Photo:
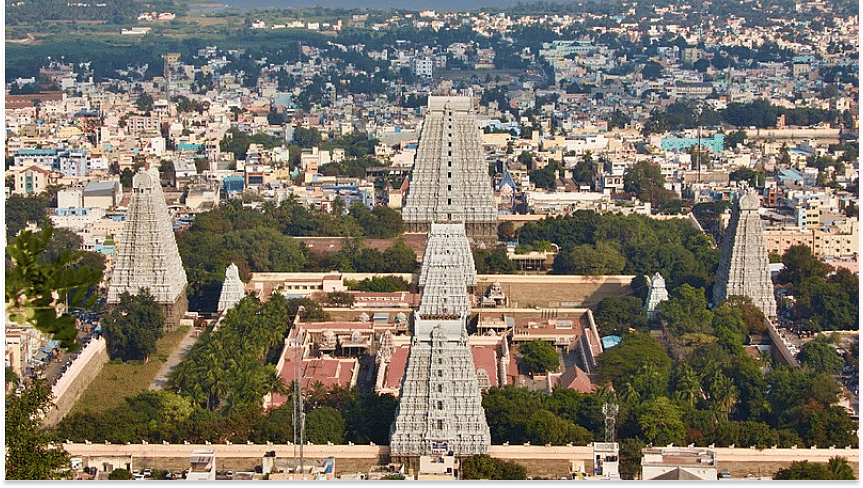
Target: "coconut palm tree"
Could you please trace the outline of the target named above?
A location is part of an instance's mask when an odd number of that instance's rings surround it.
[[[739,399],[739,391],[730,378],[719,373],[711,379],[709,391],[712,403],[712,407],[714,406],[719,411],[723,412],[727,419]]]
[[[678,369],[674,383],[675,389],[673,396],[677,401],[690,406],[694,406],[700,400],[704,398],[702,387],[697,375],[691,367],[687,365],[683,365]]]

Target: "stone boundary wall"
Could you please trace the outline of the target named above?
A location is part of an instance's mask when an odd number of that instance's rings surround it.
[[[274,451],[278,458],[293,458],[294,446],[289,444],[109,444],[65,443],[61,446],[73,457],[82,457],[87,465],[101,468],[101,460],[131,457],[136,460],[135,467],[153,467],[183,469],[188,468],[188,457],[195,451],[213,451],[216,455],[218,469],[248,469],[261,463],[261,459],[266,451]],[[716,454],[717,465],[720,471],[732,466],[737,476],[740,469],[752,470],[762,467],[772,469],[776,466],[785,466],[795,461],[826,463],[832,456],[841,456],[846,458],[859,477],[859,449],[842,447],[818,448],[771,448],[759,450],[753,447],[738,447],[716,448],[707,446],[701,448],[713,450]],[[514,461],[527,467],[529,476],[565,476],[569,474],[570,461],[583,461],[586,469],[592,469],[593,451],[591,446],[560,446],[492,445],[487,453],[492,457]],[[310,462],[331,456],[336,457],[336,474],[364,471],[373,465],[388,462],[390,457],[390,446],[360,445],[305,445],[304,458]]]
[[[774,353],[774,356],[778,355],[780,359],[784,361],[788,365],[792,367],[799,367],[799,364],[794,357],[794,356],[782,340],[773,324],[768,321],[765,321],[767,326],[768,334],[771,340]]]
[[[101,337],[91,341],[74,361],[67,371],[57,382],[52,389],[55,407],[48,412],[44,420],[45,426],[52,426],[57,424],[71,409],[93,380],[101,371],[105,363],[109,361],[105,339]]]

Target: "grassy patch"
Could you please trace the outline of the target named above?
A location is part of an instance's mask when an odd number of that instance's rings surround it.
[[[167,332],[157,343],[157,350],[151,357],[149,363],[135,362],[124,362],[117,360],[106,363],[98,376],[93,380],[84,393],[69,413],[98,412],[111,409],[123,403],[124,399],[147,390],[150,384],[164,363],[160,358],[169,356],[177,347],[188,330],[188,326],[179,330]]]

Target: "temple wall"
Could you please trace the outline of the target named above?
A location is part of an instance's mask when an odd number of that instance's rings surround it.
[[[72,364],[67,371],[57,382],[52,389],[55,407],[46,414],[44,424],[49,427],[57,424],[71,409],[93,380],[101,371],[105,363],[109,361],[105,338],[94,338],[83,350],[79,356]]]

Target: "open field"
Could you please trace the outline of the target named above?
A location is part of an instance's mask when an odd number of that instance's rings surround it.
[[[128,363],[113,361],[105,364],[101,372],[93,381],[69,413],[99,412],[110,409],[122,404],[124,399],[148,390],[150,384],[163,364],[162,358],[167,358],[179,344],[188,331],[187,326],[175,331],[168,332],[157,342],[157,351],[153,355],[148,363],[132,362]]]

